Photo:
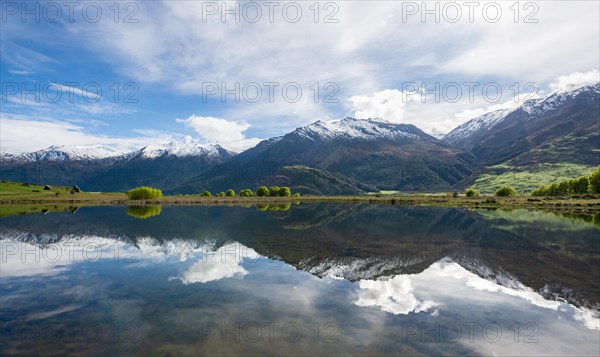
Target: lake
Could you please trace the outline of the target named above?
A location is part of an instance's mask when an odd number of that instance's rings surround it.
[[[0,228],[1,259],[0,290],[1,355],[319,355],[600,355],[600,217],[567,215],[519,210],[471,210],[450,208],[316,203],[250,207],[85,207],[62,213],[26,214],[2,218]]]

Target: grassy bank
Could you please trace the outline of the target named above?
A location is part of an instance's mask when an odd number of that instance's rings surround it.
[[[583,197],[556,197],[536,198],[527,196],[499,197],[488,196],[470,197],[439,194],[389,195],[333,196],[271,197],[208,197],[197,195],[186,195],[166,196],[159,199],[145,200],[130,200],[125,193],[92,193],[88,192],[70,193],[72,187],[56,186],[49,190],[43,190],[43,186],[24,186],[20,183],[8,182],[1,182],[0,187],[0,217],[31,212],[41,212],[72,211],[84,206],[119,205],[117,206],[170,205],[271,205],[301,202],[318,202],[370,204],[445,206],[446,207],[477,208],[492,208],[521,209],[595,214],[600,212],[600,197],[589,196]]]

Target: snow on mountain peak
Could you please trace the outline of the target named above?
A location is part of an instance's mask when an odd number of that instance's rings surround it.
[[[455,143],[465,138],[470,136],[474,133],[490,129],[498,123],[502,121],[506,115],[512,111],[512,109],[499,109],[484,114],[468,121],[455,128],[442,139],[445,141],[451,143]]]
[[[510,113],[521,110],[527,113],[530,118],[536,117],[557,109],[569,99],[573,98],[585,91],[592,93],[600,94],[600,83],[593,85],[587,85],[581,86],[567,90],[558,90],[543,98],[536,98],[528,99],[519,106],[515,108],[494,110],[466,122],[460,125],[454,129],[443,138],[444,141],[455,144],[473,136],[489,130],[503,121]]]
[[[100,145],[91,145],[87,146],[81,145],[74,145],[70,146],[64,145],[55,145],[44,149],[29,153],[15,154],[6,154],[2,156],[9,159],[27,161],[54,161],[77,160],[96,160],[103,159],[120,155],[121,153],[111,148]]]
[[[174,141],[164,145],[160,145],[150,144],[136,152],[135,156],[152,159],[164,156],[186,157],[191,156],[207,156],[212,157],[220,155],[220,150],[223,150],[221,146],[217,144],[201,144],[191,138],[192,137],[187,136],[181,141]]]
[[[320,120],[304,127],[298,128],[293,132],[304,138],[312,140],[343,139],[353,139],[358,138],[368,140],[384,138],[389,139],[408,138],[417,139],[422,136],[422,132],[412,125],[391,123],[380,119],[358,119],[347,117],[347,118],[324,122]]]
[[[86,161],[108,159],[128,159],[136,157],[147,159],[152,159],[165,156],[180,157],[196,156],[211,157],[218,157],[226,150],[217,144],[201,144],[195,141],[190,137],[185,137],[181,142],[174,141],[164,145],[151,144],[133,152],[123,153],[108,147],[97,145],[83,146],[85,145],[60,146],[54,145],[47,148],[33,152],[20,154],[2,153],[0,159],[9,161],[20,162],[53,161]]]

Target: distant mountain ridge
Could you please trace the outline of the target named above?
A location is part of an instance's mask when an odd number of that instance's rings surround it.
[[[420,191],[459,190],[471,183],[478,168],[503,163],[522,165],[545,163],[573,163],[591,166],[600,164],[600,82],[594,85],[556,92],[544,98],[527,100],[517,108],[492,111],[464,123],[439,140],[413,125],[394,123],[379,119],[364,119],[346,118],[327,122],[319,121],[296,129],[284,135],[264,140],[248,150],[236,154],[216,144],[200,144],[190,137],[164,145],[151,145],[124,154],[103,146],[54,146],[31,153],[18,154],[0,153],[1,178],[19,181],[61,184],[78,184],[85,190],[122,191],[138,185],[155,185],[170,193],[195,193],[206,190],[217,192],[232,188],[237,190],[267,184],[290,186],[296,192],[307,194],[354,194],[379,190]]]
[[[459,148],[447,144],[427,134],[413,125],[392,123],[378,119],[355,119],[350,117],[326,123],[319,121],[296,129],[276,140],[266,140],[208,171],[203,177],[187,182],[175,190],[179,192],[196,192],[202,187],[215,191],[220,191],[228,187],[238,189],[272,181],[275,176],[278,182],[285,183],[303,193],[317,193],[313,188],[323,185],[323,180],[343,184],[344,189],[337,188],[332,191],[342,194],[356,194],[355,186],[361,189],[398,189],[411,190],[448,188],[470,174],[475,163],[472,155]],[[257,167],[256,177],[244,177],[244,170],[249,167]],[[310,170],[292,168],[300,166],[314,169]],[[239,170],[238,175],[232,175],[232,171]],[[356,183],[349,185],[349,180]]]
[[[459,126],[441,139],[447,143],[471,150],[481,164],[487,165],[498,164],[512,159],[522,163],[526,161],[553,162],[571,162],[597,165],[599,161],[597,155],[600,148],[599,106],[600,100],[600,82],[594,85],[581,87],[566,91],[557,91],[544,98],[527,100],[517,108],[510,110],[496,110],[473,119]],[[579,155],[573,155],[576,151]]]
[[[47,161],[85,161],[108,160],[118,161],[123,160],[129,160],[134,158],[153,159],[166,156],[179,157],[199,156],[216,157],[223,155],[233,156],[235,153],[227,150],[217,144],[201,144],[195,141],[190,137],[186,137],[183,141],[177,142],[173,141],[165,145],[148,145],[140,149],[129,152],[123,153],[102,145],[91,145],[87,146],[83,145],[54,145],[47,148],[33,152],[20,154],[2,153],[0,159],[4,161],[24,162]]]
[[[201,144],[189,138],[179,142],[172,142],[165,145],[150,145],[124,154],[102,146],[54,146],[31,153],[17,154],[4,154],[0,157],[1,175],[3,179],[27,182],[48,182],[59,185],[79,185],[86,191],[124,191],[140,185],[148,185],[166,188],[175,186],[204,172],[213,166],[230,159],[236,154],[216,144]]]

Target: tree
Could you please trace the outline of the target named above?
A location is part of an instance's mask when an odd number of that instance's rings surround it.
[[[260,186],[256,191],[256,196],[262,197],[270,195],[269,194],[269,189],[265,186]]]
[[[569,181],[571,194],[584,194],[588,192],[590,182],[588,177],[584,176],[581,176],[581,177],[573,179]]]
[[[244,189],[240,191],[239,194],[240,197],[251,197],[253,196],[253,192],[249,189]]]
[[[278,196],[279,194],[279,187],[277,186],[271,186],[269,189],[269,196],[274,197]]]
[[[531,194],[533,196],[545,196],[549,195],[550,191],[550,186],[546,185],[540,185],[537,189],[533,190]]]
[[[138,187],[128,191],[127,194],[128,198],[132,200],[151,199],[157,199],[162,197],[163,195],[161,190],[152,187],[142,186],[143,187]]]
[[[481,193],[477,190],[472,188],[468,188],[465,193],[466,197],[478,197],[480,194]]]
[[[511,186],[507,185],[498,189],[495,194],[496,196],[503,197],[513,196],[518,194],[517,191]]]
[[[598,167],[589,177],[589,193],[595,194],[599,194],[600,192],[600,166],[598,166]]]
[[[556,191],[557,189],[557,195],[561,196],[565,196],[570,194],[570,188],[569,181],[565,180],[558,183],[557,186]]]
[[[284,197],[290,197],[291,195],[291,191],[289,187],[288,187],[282,186],[284,187],[280,187],[278,192],[279,196]]]
[[[200,196],[211,197],[212,195],[209,191],[205,191],[201,193]]]
[[[228,197],[232,197],[236,195],[235,191],[232,189],[228,189],[225,194]]]
[[[225,197],[226,193],[225,195],[225,192],[221,192],[217,195],[220,197]]]
[[[295,193],[294,192],[293,197],[300,197],[300,193]]]

